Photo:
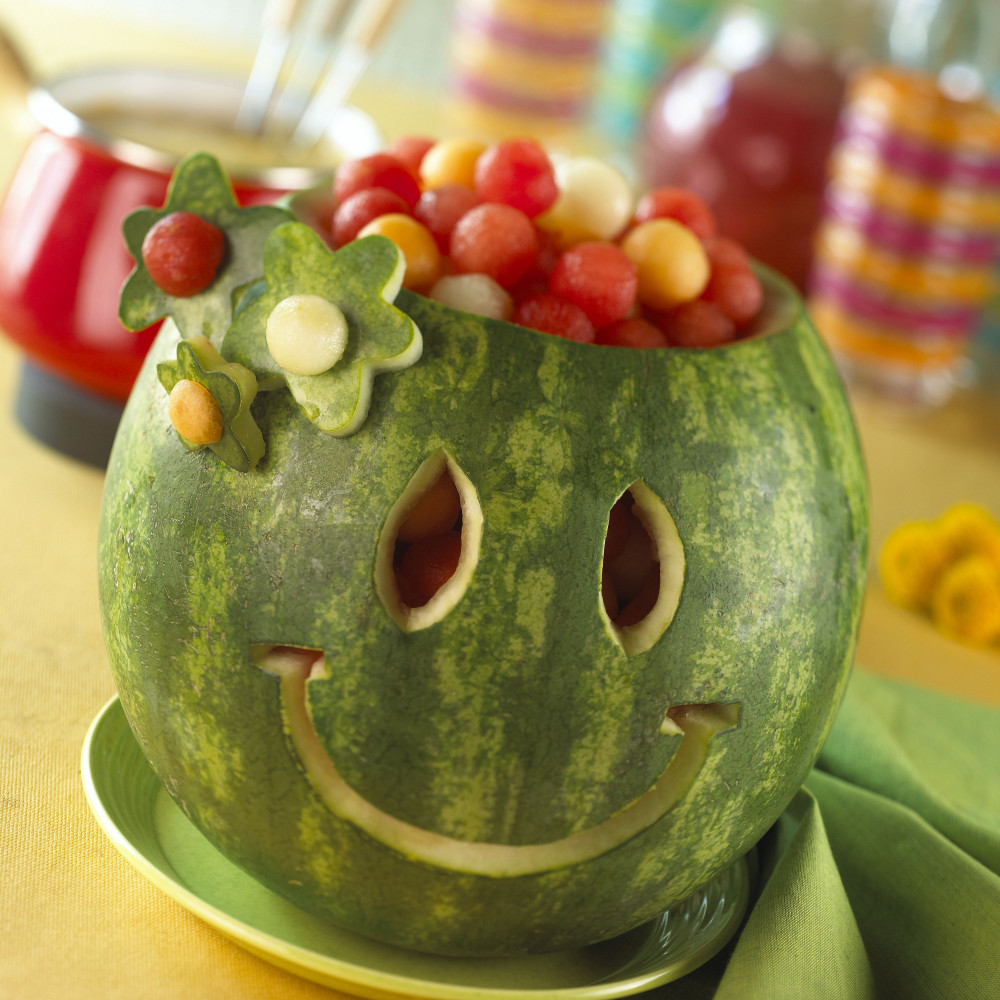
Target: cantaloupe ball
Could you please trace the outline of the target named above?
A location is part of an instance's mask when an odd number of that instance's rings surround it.
[[[564,249],[577,243],[594,240],[611,241],[624,230],[631,218],[634,206],[634,197],[630,183],[622,173],[610,164],[593,157],[582,156],[569,159],[557,165],[555,169],[559,192],[556,202],[544,213],[535,220],[538,225],[555,236],[559,246]]]
[[[358,239],[375,233],[390,238],[403,253],[406,267],[402,286],[412,291],[422,292],[436,282],[441,273],[442,265],[441,253],[433,236],[426,226],[411,216],[400,213],[391,213],[375,218],[360,230]]]
[[[636,266],[638,277],[637,297],[642,304],[654,309],[668,309],[697,298],[705,288],[710,276],[710,263],[700,240],[685,226],[671,219],[657,218],[640,224],[630,231],[622,241],[621,248]]]
[[[182,379],[175,384],[168,397],[168,417],[176,432],[193,444],[204,445],[217,443],[223,436],[224,421],[219,405],[207,387],[193,380]]]
[[[430,291],[430,298],[453,308],[490,318],[508,321],[513,311],[513,298],[507,291],[488,275],[479,273],[470,273],[444,276],[437,281]]]
[[[444,184],[454,183],[473,189],[475,188],[474,169],[480,155],[487,147],[486,143],[476,139],[455,137],[440,140],[426,152],[420,166],[420,179],[425,189],[438,187]]]

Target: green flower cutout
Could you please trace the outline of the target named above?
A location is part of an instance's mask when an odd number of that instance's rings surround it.
[[[224,463],[241,472],[249,472],[264,454],[265,446],[262,434],[250,412],[250,405],[257,392],[257,381],[252,371],[237,363],[227,362],[205,337],[199,336],[179,341],[175,361],[160,362],[156,367],[160,382],[170,394],[181,380],[195,381],[209,391],[222,415],[222,434],[217,442],[206,444],[195,444],[178,431],[178,435],[185,446],[194,451],[208,446]]]
[[[277,226],[294,217],[288,210],[274,205],[239,207],[228,179],[215,158],[206,153],[195,153],[183,160],[173,174],[162,209],[145,208],[134,211],[124,220],[123,231],[127,247],[136,263],[122,290],[119,308],[120,321],[129,329],[141,329],[166,316],[172,317],[184,337],[203,335],[217,343],[231,322],[234,303],[242,287],[260,278],[262,249],[269,234]],[[222,230],[226,243],[225,254],[214,279],[203,291],[188,297],[172,296],[156,285],[142,261],[142,243],[149,230],[165,216],[181,211],[199,215]]]
[[[338,436],[349,436],[360,427],[368,413],[374,376],[380,372],[405,369],[416,362],[422,353],[422,335],[412,319],[392,304],[401,286],[405,263],[401,250],[387,237],[375,235],[352,242],[332,252],[313,229],[294,221],[274,230],[264,248],[265,287],[258,296],[247,296],[222,344],[225,355],[253,369],[262,388],[274,388],[286,383],[299,407],[323,431]],[[327,370],[317,375],[298,375],[280,368],[269,351],[266,336],[267,320],[276,306],[291,296],[315,295],[337,306],[347,321],[347,345],[341,358]]]

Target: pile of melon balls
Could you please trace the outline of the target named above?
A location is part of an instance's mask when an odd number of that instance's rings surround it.
[[[405,260],[404,287],[452,307],[586,343],[635,347],[712,347],[738,339],[761,309],[764,293],[743,247],[718,233],[711,211],[695,194],[680,188],[656,188],[636,199],[628,179],[612,165],[590,156],[554,162],[540,144],[530,139],[512,139],[489,144],[470,138],[433,139],[408,135],[390,144],[383,152],[348,160],[339,165],[333,183],[334,206],[328,237],[336,248],[369,234],[384,234],[400,248]]]

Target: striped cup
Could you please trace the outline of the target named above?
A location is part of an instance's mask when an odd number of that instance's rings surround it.
[[[940,402],[952,392],[964,363],[967,347],[991,294],[1000,247],[1000,112],[983,101],[955,101],[940,91],[933,77],[878,66],[860,73],[849,87],[831,164],[810,286],[810,312],[850,381],[868,383],[920,402]]]

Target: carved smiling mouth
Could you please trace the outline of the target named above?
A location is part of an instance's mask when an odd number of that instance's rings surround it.
[[[314,788],[334,814],[360,828],[372,838],[414,860],[461,873],[500,878],[535,874],[573,865],[601,856],[652,825],[674,806],[693,783],[705,762],[711,737],[735,726],[738,721],[740,704],[707,703],[673,706],[660,726],[663,734],[682,734],[682,741],[654,786],[623,809],[602,822],[583,831],[550,842],[518,845],[460,840],[407,823],[372,804],[345,782],[319,740],[306,704],[306,681],[329,676],[323,651],[292,646],[252,645],[251,656],[259,668],[279,678],[282,707],[287,729]]]

